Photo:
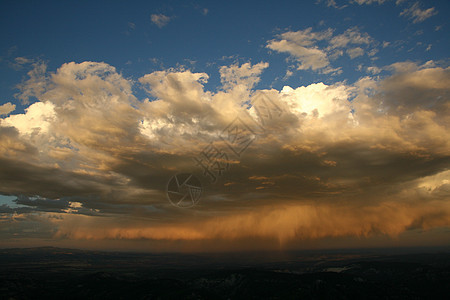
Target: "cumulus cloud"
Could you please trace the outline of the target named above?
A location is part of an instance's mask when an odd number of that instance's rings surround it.
[[[165,26],[169,23],[172,18],[163,14],[152,14],[151,17],[151,22],[153,23],[160,28],[164,27]]]
[[[413,23],[419,23],[424,21],[429,18],[438,13],[435,9],[436,8],[432,7],[427,9],[421,9],[419,4],[420,3],[416,2],[409,7],[404,9],[400,14],[400,16],[403,16],[413,20]]]
[[[222,85],[224,89],[236,88],[237,85],[243,85],[246,89],[250,89],[259,82],[261,73],[270,65],[267,63],[262,62],[252,66],[250,63],[245,63],[240,66],[236,64],[231,66],[223,66],[219,69],[221,77]]]
[[[0,106],[0,115],[6,115],[14,111],[16,107],[16,105],[11,103],[12,102],[8,102]]]
[[[112,66],[105,63],[85,62],[64,64],[54,72],[32,72],[20,88],[24,96],[38,99],[22,113],[3,117],[0,124],[0,194],[17,195],[24,222],[30,222],[31,214],[40,213],[48,235],[72,239],[232,240],[251,237],[284,241],[348,236],[397,235],[414,228],[427,229],[449,226],[448,185],[450,150],[450,68],[437,67],[432,61],[422,65],[407,62],[394,64],[387,68],[394,74],[385,78],[363,77],[353,84],[339,83],[329,85],[322,83],[278,89],[258,90],[257,85],[267,63],[232,65],[219,67],[222,87],[215,92],[204,89],[210,75],[182,69],[171,69],[153,72],[139,78],[139,86],[145,89],[148,99],[137,99],[133,92],[134,81],[125,78]],[[205,187],[204,196],[194,211],[179,210],[169,205],[165,193],[167,182],[175,173],[196,173]],[[193,162],[209,144],[224,152],[230,167],[215,184],[211,183],[201,167]],[[254,140],[239,157],[231,151],[223,138],[224,129],[238,117],[247,126],[254,129]],[[332,31],[314,32],[307,30],[280,36],[299,47],[311,47],[318,41],[333,40]],[[358,35],[351,31],[333,42],[328,49],[369,42],[363,34]]]
[[[3,126],[11,126],[16,128],[21,134],[26,135],[30,135],[34,133],[38,133],[40,131],[44,132],[48,132],[49,127],[52,120],[51,120],[54,116],[54,105],[50,103],[37,102],[27,107],[24,114],[18,114],[9,116],[11,117],[6,118],[1,121]],[[12,109],[16,108],[12,105]]]

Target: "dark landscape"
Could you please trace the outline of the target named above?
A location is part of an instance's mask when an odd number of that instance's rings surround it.
[[[450,252],[446,249],[422,249],[382,250],[291,252],[232,253],[222,254],[158,254],[107,252],[44,247],[40,248],[0,249],[0,299],[7,299],[446,299],[450,292]]]

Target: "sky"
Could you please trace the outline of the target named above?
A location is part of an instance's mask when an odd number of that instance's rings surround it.
[[[0,247],[54,246],[111,250],[188,252],[311,249],[450,246],[450,41],[448,33],[450,2],[402,0],[223,1],[11,1],[0,1]]]

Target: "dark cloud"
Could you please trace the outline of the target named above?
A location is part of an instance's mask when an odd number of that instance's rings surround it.
[[[0,193],[17,196],[17,209],[3,205],[0,209],[9,224],[25,224],[34,214],[35,222],[44,222],[47,234],[51,232],[60,238],[80,239],[231,240],[253,237],[287,242],[293,239],[317,239],[330,237],[384,235],[394,236],[416,228],[426,229],[448,226],[450,215],[448,207],[450,155],[449,70],[430,65],[410,66],[407,72],[398,71],[386,79],[363,78],[351,85],[345,84],[326,85],[319,83],[303,87],[253,91],[267,63],[234,65],[220,68],[223,88],[217,92],[204,91],[207,74],[174,69],[147,74],[139,80],[154,101],[136,99],[132,92],[132,81],[124,78],[111,66],[104,63],[66,63],[54,73],[48,75],[42,65],[21,88],[24,97],[35,96],[39,101],[30,105],[25,113],[2,118],[0,126]],[[202,181],[203,195],[199,204],[192,211],[175,208],[167,201],[165,191],[168,180],[177,173],[193,173]],[[215,182],[197,162],[213,149],[225,168]],[[252,141],[239,150],[243,143],[231,144],[237,127]],[[349,32],[347,38],[357,39],[365,37]],[[23,225],[12,225],[19,230]]]

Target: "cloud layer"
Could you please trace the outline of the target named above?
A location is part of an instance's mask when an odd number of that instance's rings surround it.
[[[380,235],[395,236],[409,230],[449,227],[450,221],[449,194],[450,138],[450,69],[427,64],[402,63],[388,67],[394,73],[385,79],[365,77],[352,84],[339,83],[332,85],[320,83],[296,87],[285,86],[282,90],[254,90],[261,74],[269,65],[264,63],[223,66],[219,69],[222,86],[217,92],[204,90],[209,74],[180,69],[170,69],[147,74],[135,81],[125,78],[110,64],[93,62],[65,63],[55,72],[47,72],[44,64],[37,64],[21,87],[20,99],[27,101],[36,100],[22,113],[2,117],[0,125],[0,193],[6,195],[17,195],[17,210],[3,206],[2,228],[8,227],[23,233],[25,224],[43,224],[47,236],[70,239],[235,240],[250,238],[273,240],[283,244],[293,240],[305,240],[352,236],[363,237]],[[267,44],[269,48],[295,56],[300,68],[327,71],[333,51],[348,49],[355,55],[372,42],[370,37],[353,28],[337,35],[331,30],[313,33],[311,29],[285,33]],[[165,197],[166,183],[175,173],[195,173],[204,184],[204,195],[199,205],[190,211],[174,208]],[[227,147],[226,130],[237,118],[253,134],[247,148],[238,155]],[[205,171],[194,162],[212,147],[220,150],[222,162],[229,167],[222,173],[212,169],[218,179],[214,184]],[[147,99],[137,99],[133,92],[138,86],[148,93]],[[326,52],[313,47],[319,41],[328,41]],[[1,235],[9,237],[9,231],[2,230]]]

